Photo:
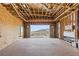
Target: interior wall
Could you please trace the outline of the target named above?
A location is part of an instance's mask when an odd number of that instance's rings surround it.
[[[18,36],[19,38],[20,32],[20,27],[22,24],[22,20],[20,20],[20,19],[15,17],[8,11],[7,11],[5,7],[3,7],[0,3],[0,49],[1,49],[7,46],[16,40],[17,40]]]

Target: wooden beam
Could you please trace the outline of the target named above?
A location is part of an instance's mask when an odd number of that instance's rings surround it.
[[[25,21],[27,20],[25,19],[24,18],[20,16],[20,14],[17,9],[16,10],[15,4],[11,4],[18,15],[19,17]]]
[[[28,17],[24,12],[19,9],[20,10],[18,10],[20,14],[24,19],[28,20],[30,18],[26,18]]]
[[[54,21],[59,20],[57,19],[66,13],[70,10],[76,7],[77,5],[78,7],[78,4],[74,4],[71,8],[69,8],[65,11],[62,13],[60,13],[62,14],[58,16]]]
[[[56,10],[52,15],[53,17],[55,13],[61,8],[62,4],[60,4],[58,8]]]
[[[63,12],[64,12],[65,9],[66,11],[66,8],[62,8],[53,16],[58,16]]]
[[[27,8],[23,8],[25,7],[21,5],[23,4],[19,4],[22,9],[24,10],[23,13],[27,15],[24,16],[28,16],[28,20],[30,16],[26,9]]]

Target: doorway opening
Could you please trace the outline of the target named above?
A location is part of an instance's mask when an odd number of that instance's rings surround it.
[[[30,25],[30,37],[33,38],[49,38],[50,36],[50,25]]]

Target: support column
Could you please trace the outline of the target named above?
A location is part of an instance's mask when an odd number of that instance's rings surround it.
[[[24,29],[23,34],[23,38],[29,38],[30,36],[30,25],[25,22],[23,22],[23,27],[24,27],[23,31]]]
[[[75,25],[76,29],[76,38],[78,41],[79,37],[79,9],[76,13],[75,18],[76,16],[76,23],[75,21],[76,25],[76,27]]]
[[[60,39],[64,39],[64,28],[65,30],[64,20],[61,20],[60,23]]]
[[[54,25],[51,24],[50,27],[50,38],[54,38]]]
[[[59,28],[57,23],[55,24],[54,25],[54,38],[59,38]]]

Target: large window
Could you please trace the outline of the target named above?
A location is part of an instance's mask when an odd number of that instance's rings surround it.
[[[33,38],[37,37],[35,38],[41,38],[50,37],[50,25],[30,25],[30,37],[35,37]]]

